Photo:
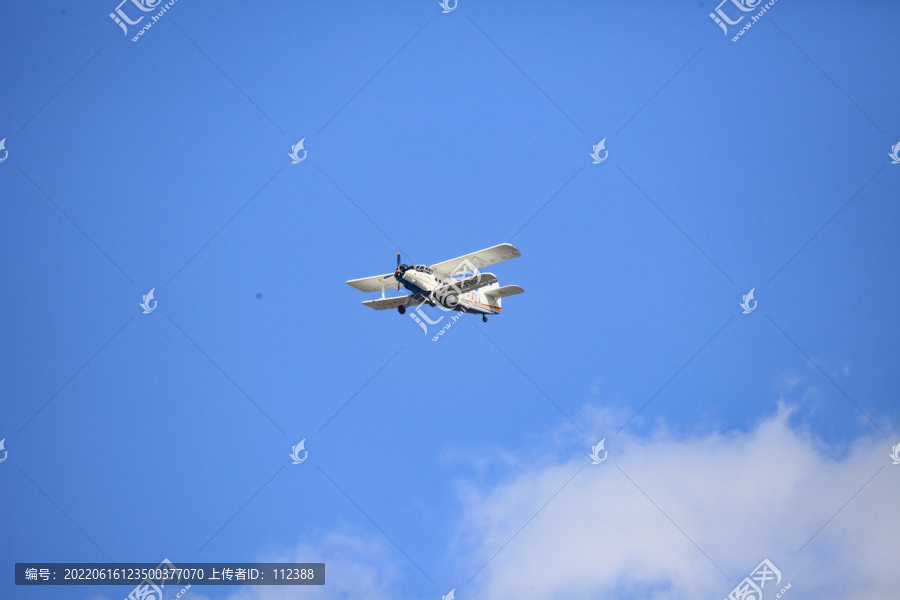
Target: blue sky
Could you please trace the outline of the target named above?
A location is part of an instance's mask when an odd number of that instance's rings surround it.
[[[298,592],[309,598],[439,598],[455,587],[457,598],[723,597],[766,556],[779,565],[801,595],[848,598],[842,585],[856,580],[875,599],[900,585],[888,558],[900,528],[890,501],[900,490],[900,470],[888,457],[898,435],[897,190],[900,170],[887,155],[900,138],[897,4],[779,1],[735,43],[712,22],[710,2],[460,2],[445,15],[437,2],[274,2],[263,5],[180,0],[135,43],[108,17],[116,2],[0,3],[0,36],[7,50],[0,77],[0,136],[9,154],[0,165],[3,265],[0,435],[9,454],[0,466],[1,596],[13,598],[122,598],[130,588],[16,588],[14,562],[305,561],[327,563],[328,585]],[[466,315],[434,343],[408,316],[368,310],[345,280],[389,272],[399,251],[405,262],[431,264],[503,242],[515,243],[523,256],[492,268],[502,283],[526,288],[486,323]],[[194,598],[263,599],[284,591],[206,587],[188,591]],[[604,437],[610,460],[593,466],[586,453]],[[304,437],[310,459],[294,466],[287,454]],[[152,287],[159,307],[145,316],[137,304]],[[605,137],[608,160],[592,165],[591,147]],[[302,137],[308,156],[295,166],[287,154]],[[744,315],[738,303],[752,287],[759,307]],[[599,497],[606,510],[580,512]],[[584,559],[612,552],[602,567]]]

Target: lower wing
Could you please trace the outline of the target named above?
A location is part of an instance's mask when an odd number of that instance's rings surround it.
[[[411,296],[401,296],[397,297],[387,298],[365,301],[362,304],[376,310],[385,310],[408,306],[410,304]]]
[[[470,292],[493,284],[499,281],[493,273],[480,273],[471,277],[445,285],[434,292],[434,295],[440,297],[451,291],[460,294]]]

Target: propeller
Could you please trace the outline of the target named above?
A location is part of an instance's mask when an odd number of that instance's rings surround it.
[[[398,282],[397,285],[397,290],[400,291],[400,280],[405,272],[408,268],[407,266],[401,263],[400,253],[398,251],[397,256],[396,265],[396,269],[394,275]]]
[[[400,280],[405,272],[410,268],[406,264],[401,264],[400,253],[398,253],[397,256],[396,268],[393,275],[397,281],[397,290],[400,291]],[[391,275],[386,275],[381,279],[388,279]]]

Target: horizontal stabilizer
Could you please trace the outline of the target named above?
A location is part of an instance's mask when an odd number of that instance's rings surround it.
[[[495,298],[503,298],[505,297],[523,293],[525,291],[522,287],[515,285],[508,285],[500,288],[484,291],[485,295]]]

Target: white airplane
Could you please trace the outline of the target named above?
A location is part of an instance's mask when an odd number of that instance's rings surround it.
[[[502,298],[524,292],[523,288],[515,285],[500,287],[496,276],[491,273],[481,273],[480,269],[520,256],[520,252],[510,244],[501,244],[431,266],[400,264],[400,254],[397,255],[397,266],[394,273],[346,281],[349,285],[363,292],[381,291],[382,295],[380,299],[365,301],[361,304],[377,310],[397,309],[403,315],[407,307],[427,302],[433,307],[439,304],[447,309],[483,315],[483,321],[487,322],[487,315],[500,314]],[[401,285],[412,293],[405,296],[385,297],[385,289],[397,287],[398,292]]]

